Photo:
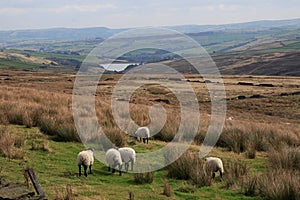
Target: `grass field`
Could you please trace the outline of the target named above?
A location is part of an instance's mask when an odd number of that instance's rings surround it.
[[[93,168],[94,174],[84,177],[78,177],[78,168],[76,164],[76,154],[84,148],[77,135],[72,118],[71,101],[72,91],[75,78],[73,74],[42,72],[31,72],[2,70],[0,77],[0,176],[15,182],[24,183],[23,170],[26,166],[33,167],[41,185],[49,199],[128,199],[129,192],[133,192],[136,199],[277,199],[299,199],[300,159],[299,149],[300,143],[299,131],[300,107],[300,97],[299,93],[300,81],[299,77],[245,76],[223,76],[227,97],[227,115],[224,129],[216,146],[209,155],[222,158],[225,168],[225,172],[223,182],[217,176],[216,180],[211,182],[203,182],[196,177],[203,177],[201,162],[199,158],[199,169],[194,167],[193,158],[197,155],[206,132],[210,117],[210,102],[206,85],[201,77],[197,75],[184,75],[196,92],[202,117],[200,130],[190,148],[187,155],[183,155],[180,159],[166,168],[153,173],[153,183],[137,184],[135,180],[135,174],[125,173],[120,177],[117,173],[112,175],[104,164],[96,160]],[[138,153],[155,151],[165,145],[173,138],[178,120],[177,104],[169,90],[161,86],[149,85],[139,89],[131,98],[131,116],[140,125],[147,125],[149,121],[148,109],[150,105],[156,104],[158,99],[169,99],[169,103],[161,102],[169,114],[164,128],[150,140],[148,145],[137,142],[123,133],[116,125],[112,118],[110,107],[110,97],[114,87],[121,75],[104,75],[98,84],[96,99],[96,109],[99,122],[109,138],[119,146],[132,146]],[[162,194],[164,189],[164,179],[169,182],[173,194],[169,198]],[[170,177],[171,170],[176,170],[176,165],[180,172],[175,172],[176,177]],[[180,177],[182,172],[187,172],[188,177],[185,181]],[[182,85],[180,81],[175,81],[174,84]],[[202,182],[209,186],[201,186]],[[282,175],[274,176],[277,172]],[[185,171],[181,169],[190,169]]]

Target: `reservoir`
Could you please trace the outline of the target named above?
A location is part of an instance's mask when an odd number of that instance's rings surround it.
[[[102,67],[107,70],[112,71],[119,71],[117,72],[124,70],[127,66],[132,65],[139,65],[136,63],[114,63],[110,64],[101,64]]]

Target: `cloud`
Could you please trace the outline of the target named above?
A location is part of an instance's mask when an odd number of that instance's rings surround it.
[[[44,12],[50,13],[57,12],[55,13],[75,12],[97,12],[103,10],[108,10],[115,9],[118,7],[112,4],[97,4],[81,5],[77,4],[79,5],[66,5],[59,7],[18,7],[8,7],[0,8],[0,15],[12,16],[13,15],[20,15],[36,13],[46,13]]]
[[[7,8],[0,8],[0,14],[3,15],[17,15],[26,14],[28,11],[28,9],[22,8],[7,7],[5,7]]]
[[[240,9],[240,6],[238,5],[230,5],[220,4],[217,6],[219,10],[224,11],[236,11]]]
[[[60,7],[56,8],[52,8],[48,9],[51,11],[60,12],[97,12],[101,10],[110,9],[115,9],[118,7],[112,4],[97,4],[95,5],[91,4],[89,5],[67,5]]]
[[[217,4],[219,5],[215,5],[199,6],[195,6],[190,8],[191,11],[198,11],[198,12],[202,11],[203,12],[208,11],[212,12],[210,11],[215,11],[230,12],[237,11],[241,9],[241,6],[232,4],[233,5]]]

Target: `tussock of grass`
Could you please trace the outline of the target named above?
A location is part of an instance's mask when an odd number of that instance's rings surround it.
[[[154,178],[154,172],[146,172],[144,173],[138,173],[134,174],[134,182],[138,184],[151,184],[153,182]]]

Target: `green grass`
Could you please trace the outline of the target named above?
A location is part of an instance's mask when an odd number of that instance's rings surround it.
[[[62,193],[64,189],[67,185],[71,185],[73,191],[75,195],[76,199],[110,199],[112,200],[127,199],[129,191],[133,191],[136,199],[170,199],[162,195],[163,189],[163,179],[167,178],[167,171],[164,170],[156,171],[154,181],[152,184],[137,185],[134,181],[134,174],[124,173],[121,177],[108,171],[105,165],[96,160],[93,167],[93,174],[86,177],[78,177],[78,169],[76,163],[76,154],[84,148],[81,143],[68,142],[64,143],[50,140],[36,128],[28,129],[22,126],[9,126],[9,132],[16,134],[22,134],[26,135],[25,155],[24,160],[10,160],[0,155],[0,176],[15,182],[24,182],[21,165],[26,166],[33,167],[40,183],[46,194],[49,199],[54,199],[58,193]],[[184,187],[185,181],[182,180],[168,179],[171,186],[174,192],[176,199],[255,199],[242,195],[238,189],[225,190],[222,182],[215,182],[212,186],[196,189],[191,193],[181,192],[180,188]],[[137,142],[134,146],[137,152],[145,152],[161,147],[164,143],[151,140],[148,146]],[[31,150],[31,140],[41,140],[48,144],[47,151],[39,150]],[[260,156],[260,159],[256,160],[247,161],[251,166],[256,167],[259,172],[262,168],[264,158]],[[221,150],[215,149],[211,154],[218,155],[228,155],[224,159],[229,159],[232,155]],[[244,155],[237,155],[242,159]]]
[[[0,58],[0,68],[4,68],[19,69],[33,68],[42,66],[46,66],[42,64],[33,63],[23,62],[19,60],[14,60],[4,59]]]

